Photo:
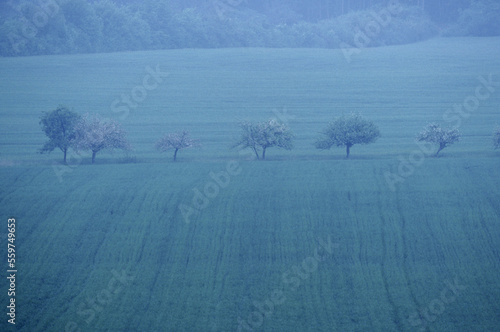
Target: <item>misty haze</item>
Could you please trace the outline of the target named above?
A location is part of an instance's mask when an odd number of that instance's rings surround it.
[[[182,0],[11,0],[0,2],[0,210],[3,223],[0,233],[3,260],[0,331],[125,331],[329,331],[500,331],[500,2],[492,0]]]

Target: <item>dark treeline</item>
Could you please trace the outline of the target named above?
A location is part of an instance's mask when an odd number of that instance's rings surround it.
[[[301,18],[307,21],[313,22],[319,20],[329,19],[355,11],[360,11],[365,10],[377,5],[383,5],[387,4],[388,0],[313,0],[305,1],[293,0],[289,1],[271,0],[263,0],[261,1],[252,1],[253,8],[261,12],[268,13],[279,11],[281,7],[286,7],[296,13],[301,13]],[[416,6],[421,8],[436,22],[448,22],[457,18],[459,11],[467,7],[472,2],[468,0],[399,0],[400,3],[411,6]]]
[[[110,0],[12,0],[0,3],[0,55],[7,56],[107,52],[183,48],[254,47],[314,47],[329,48],[366,47],[416,42],[439,34],[451,36],[487,36],[500,34],[500,4],[491,0],[304,0],[145,0],[141,1],[127,0],[116,1]]]

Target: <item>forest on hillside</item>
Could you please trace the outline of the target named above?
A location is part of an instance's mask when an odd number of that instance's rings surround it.
[[[415,42],[439,35],[448,36],[489,36],[500,35],[500,4],[493,0],[307,0],[145,0],[138,2],[130,0],[11,0],[0,4],[0,56],[19,56],[53,54],[89,53],[182,48],[277,47],[362,48]]]

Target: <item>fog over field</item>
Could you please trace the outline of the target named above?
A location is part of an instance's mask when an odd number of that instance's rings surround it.
[[[499,3],[487,0],[434,1],[412,0],[324,0],[304,1],[174,0],[145,1],[23,0],[0,3],[0,103],[0,254],[3,259],[0,331],[499,331],[500,321],[500,45]]]

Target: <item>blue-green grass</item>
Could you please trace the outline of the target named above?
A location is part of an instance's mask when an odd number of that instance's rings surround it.
[[[283,290],[284,299],[256,330],[271,331],[416,331],[407,318],[439,298],[448,280],[466,286],[427,327],[427,331],[495,331],[499,325],[500,180],[498,170],[499,154],[492,149],[491,134],[499,118],[500,90],[495,93],[461,124],[464,140],[444,150],[441,158],[427,158],[393,192],[385,179],[386,172],[398,173],[399,156],[407,157],[415,150],[414,135],[429,121],[440,121],[445,110],[474,93],[478,76],[499,73],[500,39],[496,38],[435,40],[406,46],[365,49],[348,64],[340,51],[263,49],[190,50],[0,59],[0,114],[1,144],[0,205],[3,218],[17,217],[18,257],[17,331],[62,331],[72,321],[83,331],[236,331],[239,317],[246,321],[255,309],[253,301],[261,303],[271,298],[274,290]],[[95,166],[87,155],[59,180],[54,170],[63,155],[56,151],[47,156],[35,153],[45,139],[37,124],[40,112],[64,103],[79,112],[97,112],[104,116],[118,118],[110,109],[112,101],[141,83],[147,66],[157,66],[171,75],[122,121],[135,148],[128,160],[122,152],[98,154]],[[267,162],[250,161],[229,146],[238,134],[238,120],[262,120],[282,113],[286,106],[290,126],[297,136],[294,151],[269,150]],[[329,119],[355,110],[377,122],[383,135],[375,144],[353,147],[349,161],[344,159],[345,150],[317,151],[311,144]],[[202,191],[212,180],[210,174],[225,171],[231,161],[236,161],[240,171],[187,223],[178,206],[193,206],[194,187]],[[180,151],[178,163],[154,150],[154,143],[162,133],[185,128],[204,145],[199,149]],[[332,252],[294,289],[282,276],[314,254],[319,240],[335,242]],[[97,302],[112,280],[114,270],[136,277],[115,294]],[[82,310],[89,309],[88,299],[97,301],[94,318],[88,323]],[[0,227],[3,244],[6,237],[6,227]],[[5,317],[0,324],[7,329]]]

